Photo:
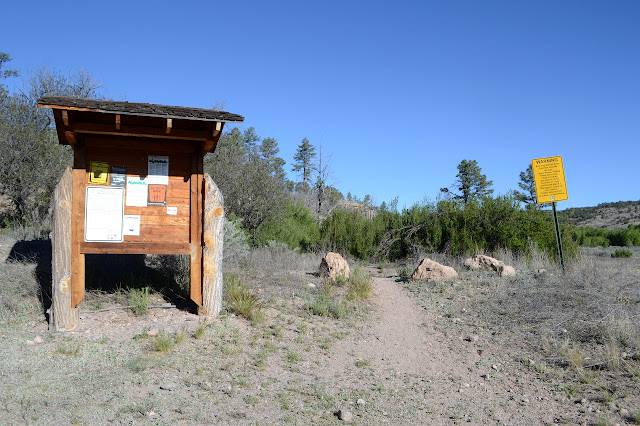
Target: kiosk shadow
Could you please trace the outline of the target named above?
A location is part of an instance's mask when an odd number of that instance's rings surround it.
[[[166,300],[182,310],[195,311],[196,308],[189,298],[189,291],[181,281],[180,260],[178,256],[160,256],[154,257],[152,263],[143,255],[85,255],[85,287],[87,291],[96,290],[108,293],[123,289],[148,287],[152,290],[161,293]],[[14,244],[5,262],[15,262],[36,264],[34,274],[39,287],[41,300],[45,315],[49,321],[47,310],[51,307],[52,300],[52,249],[51,240],[44,240],[19,241]]]

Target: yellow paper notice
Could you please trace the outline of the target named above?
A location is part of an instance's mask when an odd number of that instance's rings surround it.
[[[109,181],[109,164],[104,162],[91,161],[90,166],[90,171],[89,182],[93,184],[107,185]]]
[[[541,158],[532,160],[532,167],[536,189],[537,203],[548,203],[567,200],[568,197],[562,159],[561,155],[554,157]]]

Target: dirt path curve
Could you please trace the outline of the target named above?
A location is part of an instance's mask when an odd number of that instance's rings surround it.
[[[353,338],[342,341],[335,346],[331,361],[319,374],[321,378],[331,380],[342,387],[357,386],[365,388],[383,385],[391,389],[391,393],[399,395],[396,401],[380,409],[389,424],[446,424],[461,423],[484,424],[551,424],[557,418],[566,414],[563,408],[535,377],[527,376],[527,371],[514,371],[513,365],[506,367],[494,364],[492,353],[501,351],[482,341],[465,341],[454,332],[445,334],[434,327],[435,318],[419,305],[401,284],[389,278],[374,278],[374,299],[377,317],[370,327]],[[354,379],[354,374],[344,373],[359,362],[368,366],[370,382]]]

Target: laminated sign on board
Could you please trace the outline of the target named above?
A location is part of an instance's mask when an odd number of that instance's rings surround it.
[[[532,167],[536,189],[537,203],[548,203],[567,200],[568,198],[563,165],[561,156],[534,159],[532,161]]]

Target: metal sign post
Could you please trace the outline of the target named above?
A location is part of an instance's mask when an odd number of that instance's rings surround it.
[[[563,201],[568,199],[562,159],[561,156],[542,158],[532,160],[532,167],[536,191],[537,203],[552,203],[559,258],[563,271],[565,270],[564,261],[560,231],[557,217],[556,204],[557,201]]]
[[[561,266],[564,272],[565,269],[563,252],[562,245],[562,244],[559,226],[557,216],[556,208],[556,204],[554,201],[552,204],[553,210],[554,222],[555,226],[556,236],[557,243]]]

